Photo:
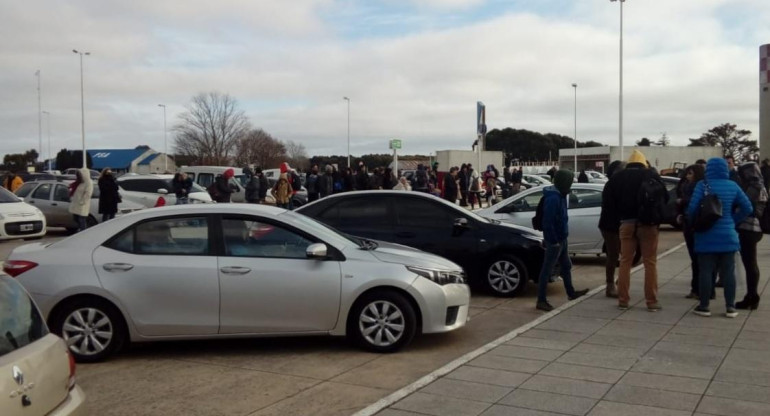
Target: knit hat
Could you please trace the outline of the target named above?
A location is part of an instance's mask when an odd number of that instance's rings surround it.
[[[628,160],[628,163],[640,163],[646,166],[647,162],[646,158],[643,153],[638,150],[635,149],[631,154]]]
[[[234,175],[234,169],[230,168],[225,170],[223,175],[225,179],[229,179],[233,177]]]
[[[574,176],[572,172],[568,170],[563,169],[557,171],[554,176],[554,180],[553,182],[555,187],[561,194],[566,195],[570,191],[572,184],[574,180]]]

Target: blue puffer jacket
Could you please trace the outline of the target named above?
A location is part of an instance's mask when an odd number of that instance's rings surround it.
[[[687,212],[689,218],[694,218],[697,209],[704,196],[706,187],[704,182],[708,182],[711,192],[717,195],[722,203],[723,215],[708,231],[695,233],[695,253],[725,253],[739,251],[740,247],[736,226],[748,215],[753,211],[751,203],[745,194],[735,182],[729,179],[729,174],[726,161],[721,158],[712,158],[708,160],[705,175],[706,179],[698,182],[690,200]]]
[[[568,238],[568,218],[566,197],[561,194],[554,186],[548,186],[543,190],[544,199],[543,201],[544,205],[542,222],[543,226],[543,233],[545,241],[550,244],[555,244]]]

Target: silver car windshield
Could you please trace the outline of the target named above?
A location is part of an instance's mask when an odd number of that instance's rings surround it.
[[[0,357],[28,345],[45,336],[48,332],[46,327],[36,307],[18,282],[6,275],[0,275]]]

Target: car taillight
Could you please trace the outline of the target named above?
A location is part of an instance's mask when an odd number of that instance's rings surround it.
[[[67,352],[69,359],[69,371],[68,390],[72,390],[75,386],[76,380],[75,376],[76,372],[76,365],[75,360],[73,356],[69,350],[67,350]]]
[[[5,262],[3,266],[3,270],[10,276],[15,277],[37,266],[38,264],[34,262],[27,261],[21,260],[10,260]]]
[[[161,207],[166,205],[166,201],[164,197],[160,196],[157,200],[155,206],[156,207]]]

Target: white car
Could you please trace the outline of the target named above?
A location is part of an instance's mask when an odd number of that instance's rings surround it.
[[[118,184],[122,189],[121,194],[123,198],[142,205],[146,207],[153,207],[157,206],[160,199],[165,206],[176,204],[176,197],[171,183],[174,175],[168,174],[149,174],[145,175],[131,174],[126,174],[117,179]],[[190,203],[211,203],[212,199],[206,189],[193,182],[189,198]]]
[[[461,267],[443,258],[408,247],[342,235],[309,217],[279,208],[252,204],[190,204],[133,212],[51,244],[30,244],[15,248],[3,266],[33,295],[51,328],[68,342],[71,351],[79,361],[98,361],[112,354],[126,342],[291,335],[348,335],[365,348],[378,352],[393,352],[408,344],[416,332],[429,333],[448,332],[466,325],[470,292]]]
[[[0,240],[40,238],[46,234],[46,220],[41,210],[24,202],[14,194],[0,186]]]
[[[570,253],[577,254],[602,254],[604,241],[598,226],[601,211],[602,191],[605,184],[573,183],[568,199],[569,231],[569,245]],[[544,187],[536,187],[521,192],[491,207],[489,207],[475,212],[481,216],[527,227],[532,227],[532,219],[536,212],[537,206],[543,194]]]
[[[522,179],[534,187],[539,186],[546,186],[551,184],[551,181],[541,176],[530,174],[523,174]]]
[[[584,172],[586,173],[588,179],[588,183],[605,184],[609,180],[607,176],[597,171],[588,170]],[[574,182],[578,181],[579,172],[574,174]]]

